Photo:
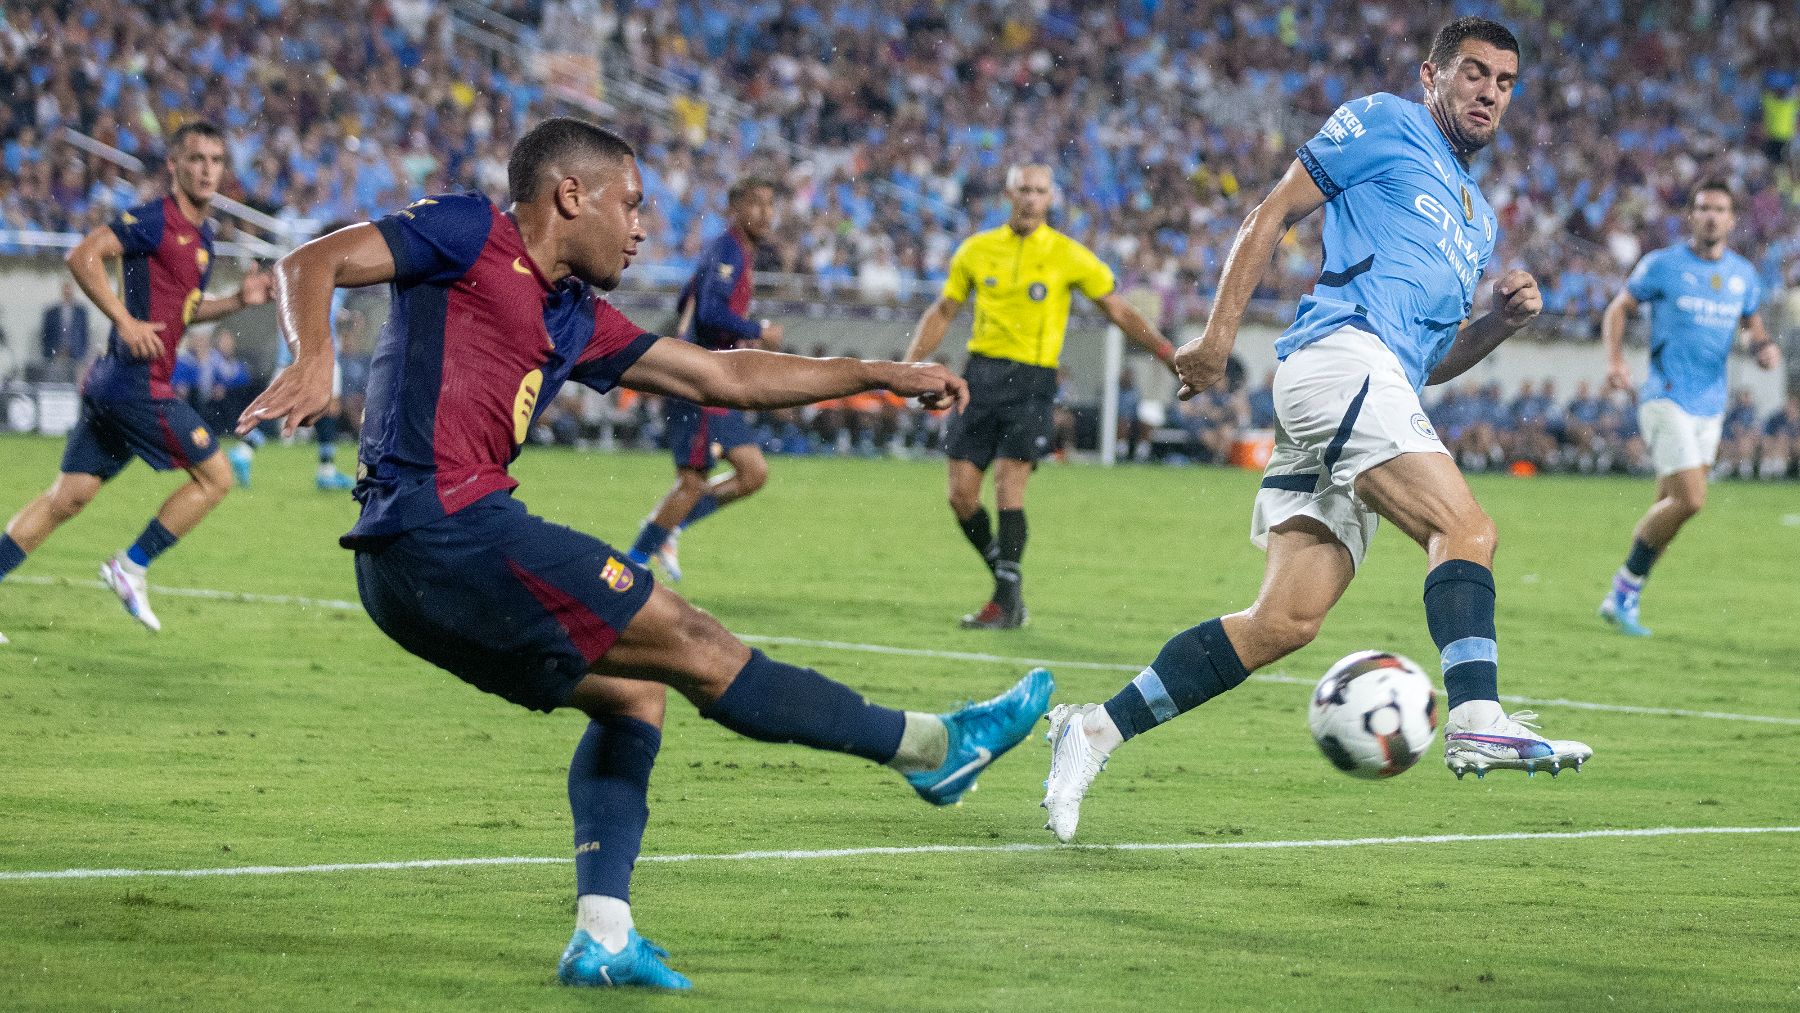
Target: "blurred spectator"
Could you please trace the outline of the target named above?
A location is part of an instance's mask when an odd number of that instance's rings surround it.
[[[61,288],[61,299],[45,309],[42,320],[40,343],[44,362],[45,378],[53,381],[72,382],[88,356],[89,344],[88,312],[85,301],[77,299],[73,282],[63,281]]]
[[[1800,396],[1788,395],[1782,409],[1769,419],[1764,430],[1759,477],[1765,480],[1785,478],[1791,474],[1800,455]]]

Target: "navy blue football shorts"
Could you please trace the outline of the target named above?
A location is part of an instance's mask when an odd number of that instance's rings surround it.
[[[756,443],[756,435],[745,414],[737,410],[704,407],[670,398],[667,410],[667,433],[672,456],[676,467],[709,471],[717,462],[718,458],[736,447]]]
[[[193,468],[217,452],[215,437],[191,405],[178,399],[101,400],[83,396],[77,424],[69,433],[60,469],[62,473],[95,475],[106,481],[119,474],[134,456],[158,471]]]
[[[478,688],[526,708],[548,712],[564,705],[591,665],[609,650],[648,598],[653,586],[652,574],[603,541],[532,515],[505,491],[489,495],[447,518],[357,550],[354,564],[362,603],[378,627],[409,652],[446,670]]]

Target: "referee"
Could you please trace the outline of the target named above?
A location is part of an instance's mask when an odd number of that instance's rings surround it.
[[[1054,191],[1050,167],[1043,165],[1015,165],[1008,169],[1005,191],[1013,209],[1008,224],[970,236],[954,252],[942,294],[918,321],[905,357],[910,361],[926,360],[936,351],[965,300],[977,298],[966,376],[970,390],[969,407],[951,419],[946,445],[949,462],[948,500],[962,530],[994,575],[994,595],[979,612],[963,617],[963,628],[1010,629],[1024,625],[1027,615],[1021,592],[1020,562],[1026,542],[1025,489],[1036,462],[1050,448],[1058,363],[1065,336],[1072,290],[1079,289],[1134,342],[1170,364],[1173,345],[1117,293],[1113,271],[1088,249],[1045,224]],[[981,481],[990,464],[996,464],[995,490],[999,519],[997,538],[981,499]]]

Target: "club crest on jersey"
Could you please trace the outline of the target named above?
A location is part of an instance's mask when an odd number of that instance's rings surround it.
[[[1412,426],[1417,433],[1429,439],[1437,439],[1436,431],[1425,414],[1416,412],[1412,414],[1410,421]]]
[[[204,448],[210,445],[211,441],[210,435],[208,431],[203,425],[195,428],[190,435],[191,442],[198,448]]]
[[[997,285],[997,278],[990,276],[986,276],[983,280],[984,285],[988,287],[993,287]]]
[[[1028,290],[1029,298],[1034,301],[1043,301],[1047,296],[1047,288],[1042,282],[1036,282],[1031,285]]]
[[[729,263],[722,263],[718,265],[720,278],[728,280],[732,277],[734,269],[733,265]]]
[[[610,588],[616,592],[624,592],[628,590],[634,585],[635,579],[629,567],[615,557],[609,556],[600,573],[600,579]]]
[[[1460,190],[1461,201],[1465,222],[1473,224],[1474,219],[1474,210],[1471,195],[1465,184]]]
[[[1726,287],[1733,295],[1739,295],[1743,294],[1747,287],[1745,280],[1742,277],[1733,275],[1727,282]]]

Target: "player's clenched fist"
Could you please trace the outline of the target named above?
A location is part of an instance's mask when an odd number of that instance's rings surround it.
[[[1513,269],[1496,281],[1494,288],[1496,302],[1501,310],[1504,321],[1508,327],[1515,330],[1527,324],[1541,312],[1543,304],[1541,293],[1534,277],[1522,269]]]
[[[1223,357],[1209,349],[1203,336],[1186,342],[1175,354],[1173,364],[1180,383],[1178,398],[1185,401],[1214,386],[1225,377],[1227,359],[1229,355],[1229,345],[1225,345],[1226,353]]]
[[[918,362],[912,363],[884,362],[881,386],[904,397],[917,397],[923,407],[929,409],[952,408],[960,412],[967,405],[969,396],[966,382],[947,368],[935,362]]]

